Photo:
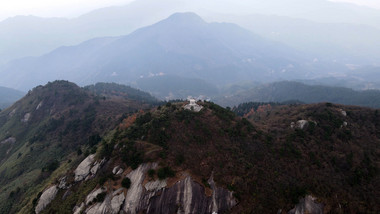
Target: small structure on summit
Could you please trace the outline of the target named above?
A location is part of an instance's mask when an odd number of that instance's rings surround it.
[[[184,109],[190,110],[195,112],[199,112],[203,107],[202,106],[197,104],[195,99],[193,98],[188,98],[188,100],[190,103],[184,106]]]

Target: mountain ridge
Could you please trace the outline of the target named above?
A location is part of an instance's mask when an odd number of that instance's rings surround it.
[[[193,13],[183,13],[172,16],[167,19],[150,26],[142,28],[127,36],[112,38],[94,39],[77,46],[61,48],[41,57],[22,60],[3,66],[1,73],[5,74],[1,83],[7,84],[9,78],[19,87],[26,87],[53,80],[57,78],[70,80],[82,85],[90,84],[100,81],[126,83],[131,83],[140,78],[161,73],[191,78],[199,78],[217,84],[254,78],[264,80],[271,78],[290,78],[299,75],[303,76],[314,75],[315,71],[322,68],[309,66],[306,62],[310,59],[303,54],[284,46],[264,39],[234,24],[218,23],[205,23]],[[20,76],[28,76],[32,74],[39,79],[29,79],[27,83]],[[221,77],[221,72],[229,78]],[[173,27],[173,20],[178,24]],[[14,79],[16,71],[18,79]]]
[[[215,98],[216,102],[224,106],[233,106],[245,102],[283,102],[291,100],[297,100],[306,103],[312,103],[329,102],[350,105],[356,105],[376,108],[380,107],[380,90],[372,90],[356,91],[352,89],[343,87],[337,87],[322,85],[308,85],[300,82],[290,81],[283,81],[281,82],[277,82],[260,85],[250,89],[246,89],[224,97]]]

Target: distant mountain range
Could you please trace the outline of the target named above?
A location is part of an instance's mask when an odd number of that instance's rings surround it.
[[[155,76],[172,75],[189,78],[197,78],[217,85],[237,82],[249,79],[260,81],[284,79],[305,78],[323,75],[323,71],[329,69],[327,64],[322,66],[313,64],[313,58],[280,44],[262,38],[234,24],[222,23],[207,23],[194,13],[177,13],[162,21],[151,26],[140,29],[127,36],[100,38],[87,41],[77,46],[67,47],[62,47],[40,57],[33,57],[17,60],[2,67],[0,84],[21,89],[29,89],[34,86],[58,79],[67,79],[81,85],[91,84],[97,82],[116,82],[126,84],[130,84],[142,78],[150,78]]]
[[[139,28],[150,25],[176,12],[193,11],[210,21],[231,22],[238,24],[262,36],[286,43],[294,48],[298,48],[317,54],[316,58],[330,57],[329,60],[337,59],[341,61],[368,62],[377,62],[379,58],[375,54],[379,51],[380,23],[379,10],[338,2],[334,2],[323,0],[311,0],[306,4],[300,0],[272,0],[263,2],[258,0],[245,0],[237,2],[211,0],[207,2],[196,0],[191,1],[183,0],[137,0],[127,5],[102,8],[72,19],[56,18],[43,18],[31,16],[18,16],[0,22],[0,65],[14,59],[29,56],[39,56],[64,45],[74,45],[96,37],[127,35]],[[247,15],[241,16],[235,11],[242,11]]]
[[[361,24],[316,22],[305,19],[286,17],[288,16],[277,16],[269,15],[255,14],[242,16],[224,15],[216,16],[211,20],[219,21],[223,20],[237,24],[265,38],[280,42],[298,50],[306,52],[313,55],[317,63],[336,62],[346,64],[352,64],[367,65],[375,64],[379,65],[380,55],[380,28]]]
[[[0,86],[0,109],[4,109],[11,105],[12,104],[25,95],[25,93],[24,92],[9,88],[3,87]]]
[[[236,106],[241,103],[248,102],[274,102],[297,101],[305,103],[313,103],[328,102],[349,105],[367,106],[369,107],[380,108],[380,90],[375,90],[357,91],[347,88],[316,85],[307,85],[302,83],[291,81],[284,81],[282,82],[278,82],[257,86],[251,89],[240,91],[227,96],[215,99],[216,103],[226,106]]]

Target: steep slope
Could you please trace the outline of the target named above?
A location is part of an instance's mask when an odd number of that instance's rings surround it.
[[[175,75],[188,78],[198,78],[214,84],[224,84],[248,79],[263,80],[285,78],[305,78],[310,76],[321,75],[321,67],[314,67],[309,63],[314,59],[280,44],[268,41],[234,24],[220,23],[207,23],[194,13],[179,13],[171,16],[165,20],[148,27],[140,29],[127,36],[111,38],[101,38],[88,41],[80,45],[71,47],[63,47],[41,57],[18,60],[8,64],[1,69],[2,78],[0,84],[7,84],[11,82],[18,88],[25,88],[57,78],[70,80],[82,85],[100,81],[124,83],[130,83],[142,78],[160,75]]]
[[[216,102],[224,106],[233,106],[245,102],[282,102],[292,100],[297,100],[301,102],[307,103],[330,102],[351,105],[355,105],[379,108],[380,106],[380,91],[376,90],[356,91],[348,88],[316,85],[307,85],[302,83],[290,81],[284,81],[282,82],[277,82],[258,86],[248,90],[238,92],[235,94],[227,96],[229,97],[216,98]]]
[[[90,153],[89,145],[98,143],[100,135],[113,128],[129,113],[145,108],[149,108],[154,98],[137,96],[132,100],[117,96],[110,97],[106,96],[98,96],[66,81],[56,81],[43,86],[39,86],[30,91],[26,96],[4,111],[0,112],[0,182],[1,187],[0,196],[0,213],[13,213],[21,208],[28,202],[27,198],[34,194],[36,189],[40,188],[51,177],[53,171],[65,170],[75,164],[81,153]],[[135,90],[134,94],[143,93]]]
[[[0,109],[4,109],[8,107],[23,96],[25,95],[25,93],[14,89],[3,87],[0,86]]]
[[[149,111],[137,113],[125,119],[116,130],[104,136],[95,156],[88,156],[84,161],[61,176],[66,178],[66,188],[59,187],[60,180],[46,184],[41,198],[36,194],[37,208],[46,198],[51,188],[57,188],[57,194],[50,198],[42,213],[53,213],[59,210],[63,213],[79,212],[90,213],[117,213],[122,210],[127,213],[224,213],[294,213],[305,208],[301,213],[358,213],[379,211],[379,187],[380,183],[379,168],[379,115],[378,110],[329,104],[281,106],[252,114],[246,119],[238,118],[231,112],[212,103],[198,102],[203,108],[198,113],[183,109],[186,103],[169,103]],[[85,166],[95,167],[102,163],[98,170],[81,178],[79,171]]]

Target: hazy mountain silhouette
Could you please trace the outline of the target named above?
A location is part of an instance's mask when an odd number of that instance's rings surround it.
[[[177,13],[162,21],[151,26],[140,29],[129,35],[120,37],[100,38],[87,41],[77,46],[59,48],[50,53],[40,57],[32,57],[13,61],[2,67],[0,84],[11,85],[20,89],[28,89],[36,85],[59,79],[66,79],[83,85],[101,81],[124,83],[130,83],[142,78],[160,75],[176,75],[181,77],[202,79],[215,84],[231,83],[248,79],[263,80],[286,78],[302,78],[313,75],[313,71],[320,75],[321,69],[308,64],[313,60],[283,45],[266,40],[234,24],[222,23],[207,23],[194,13]]]
[[[137,0],[127,5],[102,8],[72,19],[56,18],[43,18],[31,16],[20,16],[8,19],[0,22],[0,65],[12,59],[30,56],[39,56],[63,45],[75,45],[81,42],[97,37],[125,35],[141,27],[149,25],[161,20],[175,12],[193,11],[205,17],[209,20],[233,22],[246,27],[264,36],[268,36],[296,47],[301,47],[297,42],[301,39],[301,44],[309,43],[308,47],[314,54],[324,47],[343,53],[348,50],[346,41],[355,44],[351,49],[350,56],[357,57],[354,52],[365,53],[364,58],[370,56],[375,49],[367,45],[374,38],[379,38],[379,31],[373,27],[380,28],[380,16],[379,10],[349,4],[319,0],[310,1],[306,4],[299,0],[273,0],[269,1],[247,0],[236,2],[211,0],[206,2],[198,0],[189,1],[183,0],[164,0],[160,1],[148,0]],[[232,14],[238,15],[237,11],[243,11],[251,16],[236,17],[232,19],[228,16]],[[324,38],[325,33],[334,37],[329,42]],[[370,32],[373,37],[369,36],[362,37],[365,32]],[[288,34],[284,35],[281,26],[287,29]],[[251,14],[263,14],[266,16],[256,16]],[[302,19],[296,22],[290,18]],[[282,38],[275,38],[278,32]],[[303,25],[307,22],[307,27]],[[363,48],[359,45],[363,43]],[[368,27],[363,25],[373,26]]]

